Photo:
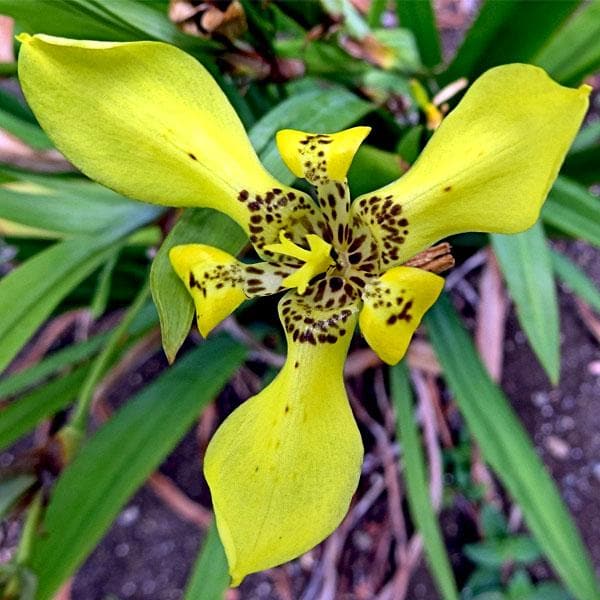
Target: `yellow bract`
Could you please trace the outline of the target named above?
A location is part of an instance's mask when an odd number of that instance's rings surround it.
[[[201,334],[206,337],[214,327],[227,317],[247,298],[244,292],[239,263],[234,257],[215,247],[198,244],[174,246],[170,251],[169,256],[172,266],[188,289],[195,303],[198,328]]]
[[[369,223],[368,203],[361,209],[361,200],[378,196],[384,203],[387,196],[402,208],[396,218],[403,223],[398,230],[403,239],[396,257],[387,264],[400,264],[437,241],[452,234],[470,231],[513,233],[530,228],[537,219],[542,205],[588,107],[589,85],[574,90],[555,83],[541,68],[522,64],[512,64],[491,69],[476,80],[459,104],[443,121],[414,165],[403,177],[387,186],[356,199],[353,208],[365,216],[376,238],[383,244],[389,234],[376,219]],[[395,225],[384,221],[384,226]]]
[[[409,267],[397,267],[389,270],[376,281],[367,285],[363,297],[364,304],[359,319],[360,328],[367,342],[383,361],[391,365],[398,363],[404,355],[409,343],[423,316],[437,299],[444,286],[444,280],[437,275],[420,269]]]
[[[44,129],[56,145],[76,166],[93,179],[127,196],[149,202],[171,206],[204,206],[220,210],[234,219],[248,232],[248,207],[235,198],[241,190],[260,193],[271,188],[284,188],[261,165],[234,110],[223,93],[204,67],[186,53],[170,45],[154,42],[108,43],[70,40],[43,35],[22,35],[19,62],[19,76],[26,98]]]
[[[355,324],[349,322],[346,333],[333,344],[296,343],[288,335],[288,354],[285,365],[273,382],[258,395],[248,400],[229,416],[214,436],[206,453],[204,471],[210,487],[220,535],[226,552],[233,584],[237,586],[247,574],[269,568],[295,558],[320,542],[337,527],[345,514],[358,483],[363,451],[360,435],[347,400],[341,371]]]
[[[296,177],[304,178],[311,182],[318,182],[317,177],[335,181],[344,181],[356,152],[370,131],[370,127],[360,126],[332,134],[317,134],[288,129],[279,131],[276,136],[276,140],[279,151],[285,163]]]

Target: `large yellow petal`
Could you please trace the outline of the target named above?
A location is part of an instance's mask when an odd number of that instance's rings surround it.
[[[279,231],[286,224],[291,231],[296,222],[315,214],[313,204],[306,195],[280,184],[261,165],[234,110],[212,77],[196,60],[175,47],[157,42],[110,43],[71,40],[43,35],[23,35],[19,61],[19,77],[26,97],[42,126],[59,149],[88,176],[125,195],[144,201],[171,206],[205,206],[224,212],[240,224],[258,247],[277,240]]]
[[[204,471],[211,490],[218,528],[227,556],[233,585],[238,585],[247,574],[266,569],[293,559],[318,544],[337,527],[346,513],[358,482],[363,453],[360,435],[349,406],[343,382],[343,365],[356,320],[356,308],[305,311],[306,299],[291,292],[280,302],[280,315],[287,328],[288,356],[285,365],[274,381],[260,393],[243,404],[229,416],[214,436],[206,453]]]
[[[416,268],[400,266],[391,269],[376,280],[368,283],[363,294],[364,304],[359,317],[360,328],[367,342],[383,361],[391,365],[398,363],[405,354],[411,339],[425,313],[437,299],[443,288],[444,280],[436,274]]]
[[[477,79],[456,108],[444,120],[413,167],[400,179],[376,191],[357,198],[352,208],[370,227],[380,245],[383,264],[389,266],[402,263],[433,243],[449,235],[469,231],[513,233],[527,229],[536,221],[543,203],[588,107],[589,86],[572,89],[558,85],[540,68],[521,63],[492,68]]]

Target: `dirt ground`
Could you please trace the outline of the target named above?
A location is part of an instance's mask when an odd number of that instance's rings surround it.
[[[504,362],[503,387],[559,486],[564,498],[576,519],[600,574],[600,345],[578,315],[575,299],[566,289],[560,289],[562,351],[561,384],[553,390],[531,352],[512,312],[508,317]],[[106,537],[75,578],[72,595],[73,600],[135,599],[176,600],[182,596],[186,580],[200,542],[201,530],[176,516],[147,486],[129,502]],[[194,500],[205,504],[208,498],[206,486],[202,479],[195,434],[191,431],[160,469]],[[442,516],[443,529],[452,549],[451,556],[460,580],[465,580],[470,568],[469,563],[454,549],[475,535],[454,511],[445,511]],[[260,575],[249,576],[239,591],[231,594],[231,599],[249,600],[286,597],[274,589],[273,579]],[[600,285],[600,252],[582,243],[568,244],[568,254]],[[371,566],[364,552],[361,559],[361,548],[368,546],[370,533],[359,528],[348,539],[354,558],[351,565],[342,563],[342,568],[353,570],[352,578]],[[286,568],[293,582],[292,598],[301,598],[304,586],[309,579],[312,560],[309,555]],[[436,600],[438,596],[425,569],[421,568],[415,573],[408,598]],[[132,375],[131,387],[135,389],[141,376],[153,376],[165,363],[158,355],[139,373]],[[376,520],[385,508],[385,502],[379,501],[372,506],[364,521]],[[538,575],[544,577],[543,566]]]

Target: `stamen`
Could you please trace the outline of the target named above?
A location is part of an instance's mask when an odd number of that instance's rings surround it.
[[[320,237],[314,234],[308,234],[306,237],[310,250],[307,250],[299,246],[286,236],[286,232],[282,230],[279,235],[280,243],[265,245],[265,250],[275,253],[295,258],[304,262],[305,264],[292,274],[285,278],[282,283],[283,286],[289,288],[297,288],[299,295],[304,294],[309,283],[314,277],[326,271],[331,265],[335,264],[330,254],[331,250],[331,245],[326,242]]]

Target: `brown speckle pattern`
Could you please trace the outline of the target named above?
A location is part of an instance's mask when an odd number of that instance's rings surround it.
[[[382,233],[380,247],[381,261],[384,266],[398,261],[400,256],[400,248],[409,234],[410,226],[408,219],[403,214],[402,206],[391,195],[381,196],[374,195],[360,199],[357,206],[357,216],[368,226],[380,229]]]
[[[407,290],[401,289],[395,292],[387,285],[382,281],[369,285],[364,292],[364,296],[365,301],[369,301],[372,307],[376,309],[384,310],[388,316],[385,323],[390,326],[402,321],[409,323],[414,319],[412,312],[414,300],[407,295]]]
[[[294,293],[288,294],[280,304],[280,316],[288,335],[294,342],[314,345],[323,344],[334,344],[352,330],[354,325],[354,317],[358,309],[357,301],[341,303],[340,296],[327,308],[328,301],[316,303],[314,299],[315,290],[310,290],[311,295],[300,296]]]

